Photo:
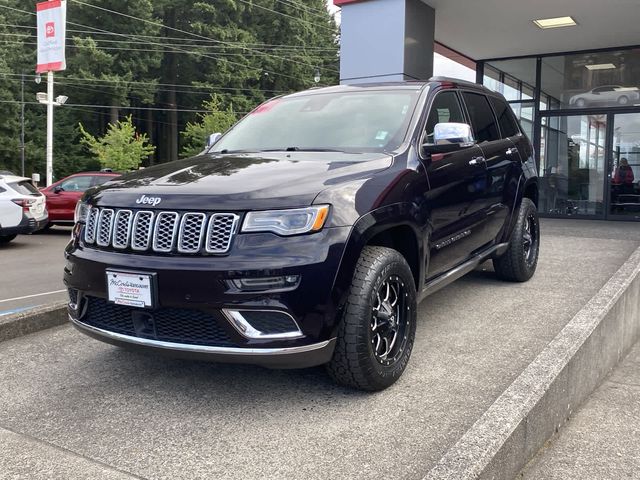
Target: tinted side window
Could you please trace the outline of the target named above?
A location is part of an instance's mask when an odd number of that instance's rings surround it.
[[[509,105],[504,101],[498,98],[490,97],[492,103],[495,111],[503,138],[511,137],[516,135],[519,133],[519,129],[512,111]]]
[[[454,122],[461,123],[465,122],[456,92],[450,91],[438,94],[435,98],[428,117],[425,129],[426,132],[425,143],[432,143],[435,124],[440,123]]]
[[[88,189],[91,185],[92,180],[91,176],[77,176],[66,180],[59,185],[65,190],[63,191],[74,192],[83,192]]]
[[[112,180],[116,177],[106,176],[95,176],[93,181],[93,185],[96,186],[102,185],[108,181]]]
[[[15,183],[8,184],[10,188],[19,193],[25,195],[40,195],[39,191],[32,185],[30,181],[26,180]]]
[[[480,94],[465,92],[463,94],[471,119],[472,125],[477,142],[481,143],[487,141],[492,141],[500,139],[500,137],[496,121],[486,96]]]

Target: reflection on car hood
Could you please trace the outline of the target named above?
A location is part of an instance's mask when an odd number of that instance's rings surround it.
[[[392,156],[380,153],[299,152],[270,152],[261,154],[204,155],[159,165],[125,175],[89,193],[90,201],[98,205],[135,208],[145,204],[135,204],[142,195],[160,197],[161,201],[155,208],[217,210],[239,210],[294,207],[311,204],[318,193],[330,186],[368,177],[391,166]]]

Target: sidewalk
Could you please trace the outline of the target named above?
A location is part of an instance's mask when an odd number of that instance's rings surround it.
[[[605,381],[565,425],[561,427],[560,431],[538,454],[522,472],[521,478],[525,480],[569,480],[573,479],[588,480],[609,480],[640,479],[640,343],[638,343]]]

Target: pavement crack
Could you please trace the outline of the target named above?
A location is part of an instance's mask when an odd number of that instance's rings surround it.
[[[0,425],[0,429],[11,434],[16,435],[32,442],[45,446],[74,457],[79,458],[114,472],[129,476],[134,479],[143,480],[149,480],[149,479],[122,469],[115,467],[104,462],[84,455],[69,449],[49,442],[38,438],[26,433],[16,431],[3,425]]]

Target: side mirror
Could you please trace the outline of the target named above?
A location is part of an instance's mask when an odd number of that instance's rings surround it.
[[[472,146],[476,143],[470,125],[462,123],[439,123],[435,125],[433,135],[426,136],[422,147],[426,153],[445,153]]]
[[[437,123],[434,128],[434,136],[433,143],[436,145],[444,145],[457,144],[461,147],[470,146],[474,144],[475,142],[470,125],[462,123]]]
[[[58,185],[53,189],[54,194],[55,193],[58,194],[64,191],[64,188],[62,186]]]
[[[207,149],[211,147],[213,145],[221,138],[222,134],[223,133],[218,132],[210,134],[205,143],[205,148]]]

